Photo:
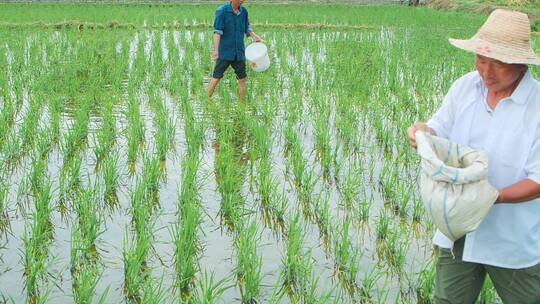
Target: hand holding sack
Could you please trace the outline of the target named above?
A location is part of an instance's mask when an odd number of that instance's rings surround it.
[[[436,226],[445,236],[454,241],[477,228],[480,224],[498,197],[498,191],[490,185],[487,178],[488,168],[488,159],[484,152],[450,142],[446,139],[431,135],[424,132],[420,131],[415,133],[418,153],[421,158],[420,187],[421,195],[425,208]]]

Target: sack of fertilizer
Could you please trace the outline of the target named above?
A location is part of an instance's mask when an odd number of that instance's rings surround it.
[[[420,187],[421,195],[426,211],[431,217],[435,225],[445,236],[454,241],[477,228],[480,224],[498,197],[498,191],[489,184],[487,175],[488,171],[488,159],[483,151],[473,149],[469,147],[453,143],[446,139],[418,131],[416,135],[417,151],[421,158]]]

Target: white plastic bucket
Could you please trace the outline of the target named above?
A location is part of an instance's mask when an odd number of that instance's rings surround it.
[[[270,65],[270,60],[268,54],[268,50],[265,44],[260,42],[256,42],[258,43],[253,43],[248,46],[245,50],[245,54],[246,58],[249,62],[254,71],[258,72],[262,72],[268,69]]]

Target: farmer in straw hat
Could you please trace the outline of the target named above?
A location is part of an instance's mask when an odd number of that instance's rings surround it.
[[[529,64],[540,65],[540,60],[530,47],[530,25],[527,15],[519,12],[499,9],[493,11],[479,31],[469,40],[449,39],[450,43],[459,48],[476,54],[475,71],[468,73],[456,81],[445,96],[442,106],[427,123],[416,123],[407,130],[407,136],[411,146],[416,147],[415,132],[421,130],[486,152],[489,160],[488,180],[500,192],[497,201],[478,228],[455,242],[450,241],[438,230],[433,238],[438,252],[434,297],[436,303],[474,303],[479,294],[487,273],[504,303],[540,303],[540,116],[540,83],[535,80],[528,69]]]
[[[245,0],[233,0],[228,3],[221,6],[216,10],[214,21],[214,49],[211,55],[211,59],[216,61],[212,79],[208,87],[208,96],[211,98],[216,87],[228,67],[232,66],[235,72],[239,87],[239,96],[240,100],[245,100],[245,85],[246,75],[245,56],[244,35],[250,36],[254,42],[260,42],[261,40],[253,31],[249,25],[248,14],[247,9],[241,6]]]

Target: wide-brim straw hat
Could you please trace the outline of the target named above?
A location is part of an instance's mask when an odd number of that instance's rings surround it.
[[[486,57],[492,58],[508,64],[529,64],[540,65],[540,59],[534,52],[531,47],[530,40],[531,34],[529,18],[526,14],[515,11],[501,9],[497,9],[492,12],[486,21],[474,36],[470,39],[466,40],[454,39],[450,38],[449,42],[456,47]]]

